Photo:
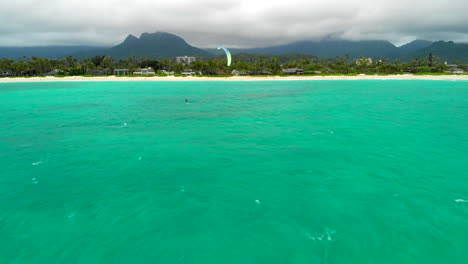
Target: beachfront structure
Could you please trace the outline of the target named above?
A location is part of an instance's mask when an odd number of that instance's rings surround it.
[[[13,73],[8,71],[0,71],[0,77],[4,77],[13,76]]]
[[[134,73],[133,71],[133,75],[139,75],[152,76],[150,75],[154,76],[155,75],[155,71],[150,67],[146,68],[137,69]]]
[[[355,60],[356,65],[360,66],[363,65],[372,65],[373,63],[373,62],[372,58],[364,58],[362,57]]]
[[[282,72],[285,74],[296,75],[300,75],[304,74],[304,73],[303,69],[295,68],[289,68],[285,69],[282,69]]]
[[[174,71],[161,70],[160,72],[167,75],[173,75],[174,73]]]
[[[11,73],[8,71],[0,71],[0,76],[10,76]]]
[[[445,64],[447,68],[448,69],[444,72],[448,73],[457,74],[461,74],[465,72],[461,69],[460,69],[458,65],[454,64],[448,64],[446,61]]]
[[[114,75],[129,75],[130,73],[129,69],[114,69]]]
[[[58,69],[54,69],[44,74],[46,76],[53,76],[60,75],[60,74],[64,75],[64,72],[62,70]]]
[[[183,75],[188,76],[192,76],[196,75],[196,72],[195,72],[191,70],[185,70],[180,73]]]
[[[194,57],[182,56],[178,56],[180,57],[176,57],[176,62],[179,64],[190,64],[195,61],[196,61],[196,58]]]
[[[241,76],[250,75],[246,72],[244,72],[237,70],[233,70],[231,73],[232,75]]]

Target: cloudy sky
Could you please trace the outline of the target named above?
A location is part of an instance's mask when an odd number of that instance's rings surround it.
[[[200,47],[210,47],[221,45],[232,47],[251,47],[275,45],[300,40],[316,40],[324,38],[332,38],[354,40],[388,40],[397,45],[416,39],[441,40],[453,40],[457,42],[468,42],[468,0],[289,0],[113,0],[13,0],[0,3],[0,46],[83,45],[113,46],[119,43],[130,33],[137,36],[144,32],[164,31],[176,34],[187,40],[190,44]]]

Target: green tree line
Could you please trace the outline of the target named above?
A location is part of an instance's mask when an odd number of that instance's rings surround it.
[[[80,60],[70,56],[62,59],[52,59],[32,57],[28,58],[24,57],[17,60],[5,59],[0,59],[0,74],[14,76],[74,75],[112,75],[115,69],[128,69],[132,72],[139,68],[150,67],[157,71],[162,70],[172,71],[178,73],[189,69],[207,75],[230,74],[234,70],[248,74],[272,74],[277,75],[282,74],[282,69],[293,68],[303,69],[305,74],[385,74],[408,73],[442,73],[447,70],[447,66],[443,63],[441,59],[431,54],[424,58],[418,58],[408,62],[401,62],[397,60],[382,59],[369,61],[366,57],[352,60],[347,56],[331,58],[319,58],[314,56],[295,54],[276,56],[270,55],[236,54],[230,67],[226,66],[225,58],[221,56],[215,57],[201,57],[189,65],[177,64],[174,59],[159,59],[130,57],[126,59],[116,60],[109,56],[101,56]],[[468,70],[466,65],[462,65],[458,68]]]

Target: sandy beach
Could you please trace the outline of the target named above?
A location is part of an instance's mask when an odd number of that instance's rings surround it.
[[[50,76],[46,77],[12,78],[0,78],[0,83],[33,82],[68,82],[111,81],[191,81],[264,81],[281,80],[285,81],[300,80],[468,80],[468,75],[414,75],[406,74],[404,75],[368,75],[346,76],[290,76],[286,77],[274,76],[263,77],[245,76],[221,77],[176,77],[172,76],[162,77],[118,77],[114,76],[98,77],[84,77],[80,76],[58,77],[54,77]]]

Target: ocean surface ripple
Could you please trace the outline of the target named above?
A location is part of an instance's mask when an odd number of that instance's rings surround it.
[[[262,82],[162,82],[0,83],[0,263],[347,263],[468,263],[468,82],[430,81],[266,81]]]

